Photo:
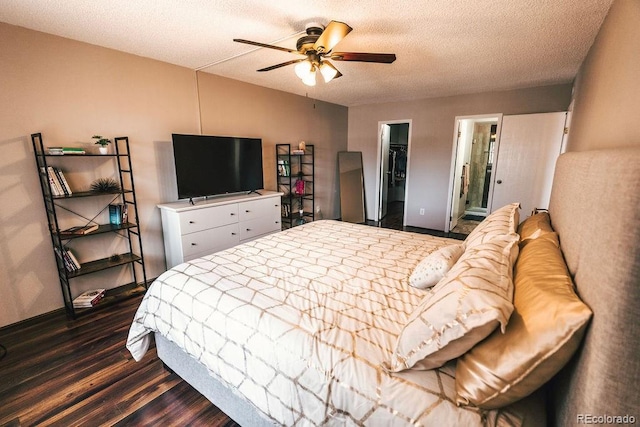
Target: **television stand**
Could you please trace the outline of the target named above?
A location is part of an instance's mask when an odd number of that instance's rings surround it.
[[[192,205],[192,200],[157,205],[161,213],[167,269],[183,262],[229,248],[238,244],[250,241],[262,236],[281,230],[281,198],[283,193],[265,190],[259,195],[238,194],[231,196],[212,198]]]

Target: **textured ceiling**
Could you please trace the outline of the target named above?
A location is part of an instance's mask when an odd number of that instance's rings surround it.
[[[0,21],[36,30],[167,62],[259,85],[347,106],[500,90],[572,82],[613,0],[424,0],[409,2],[402,0],[321,0],[317,1],[275,0],[1,0],[0,5]],[[330,19],[345,22],[355,29],[334,48],[341,51],[395,53],[398,59],[391,65],[348,62],[333,62],[344,76],[327,84],[319,81],[316,87],[305,87],[294,74],[293,65],[261,74],[254,70],[296,58],[294,54],[235,43],[232,38],[241,38],[292,48],[308,22],[328,23]]]

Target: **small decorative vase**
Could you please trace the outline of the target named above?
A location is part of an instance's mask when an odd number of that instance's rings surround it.
[[[103,154],[108,154],[108,147],[106,146],[100,146],[99,149],[99,153],[105,155]]]

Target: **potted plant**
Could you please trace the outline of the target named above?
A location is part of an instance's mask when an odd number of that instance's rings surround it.
[[[101,135],[95,135],[91,137],[96,140],[95,144],[100,146],[98,151],[102,154],[107,154],[107,146],[111,141],[110,139],[102,137]]]

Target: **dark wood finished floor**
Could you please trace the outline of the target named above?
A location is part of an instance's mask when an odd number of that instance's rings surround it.
[[[135,362],[125,346],[128,329],[141,297],[139,296],[73,321],[68,320],[61,312],[0,330],[0,426],[31,426],[35,425],[84,426],[116,425],[155,426],[238,426],[234,422],[176,375],[165,370],[156,355],[155,348],[151,349],[140,362]]]
[[[459,240],[464,240],[467,236],[472,228],[463,230],[454,230],[450,232],[445,232],[441,231],[409,226],[403,226],[404,208],[404,202],[399,202],[398,201],[388,203],[387,214],[381,221],[366,220],[364,224],[378,227],[424,234],[434,235],[434,236],[451,238]]]

